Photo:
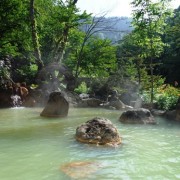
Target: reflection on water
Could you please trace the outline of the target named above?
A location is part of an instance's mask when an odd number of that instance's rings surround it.
[[[85,179],[96,179],[100,180],[109,179],[113,180],[142,179],[158,180],[163,179],[180,179],[180,173],[179,169],[180,165],[180,123],[158,119],[158,125],[124,125],[117,121],[122,112],[102,109],[70,109],[68,117],[60,119],[59,118],[53,119],[40,117],[39,115],[42,109],[20,108],[14,108],[10,109],[0,109],[0,179],[5,180],[65,180],[72,179],[60,169],[69,163],[84,162],[91,162],[102,165],[95,171],[88,171],[88,175]],[[74,136],[76,128],[78,125],[97,116],[104,117],[110,119],[117,127],[123,139],[123,144],[116,148],[82,144],[75,141]],[[78,172],[83,173],[83,171]]]

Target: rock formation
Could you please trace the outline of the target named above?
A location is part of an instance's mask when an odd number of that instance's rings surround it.
[[[98,144],[103,145],[107,144],[108,145],[115,146],[121,143],[121,138],[116,127],[112,124],[110,120],[103,118],[96,117],[84,123],[78,127],[77,126],[75,138],[79,141],[85,143]]]
[[[47,103],[47,104],[44,109],[41,113],[40,115],[42,116],[51,117],[64,117],[68,115],[69,105],[69,104],[62,94],[60,93],[62,92],[52,92],[49,97],[49,99]]]
[[[119,119],[120,122],[130,124],[156,124],[156,122],[153,116],[149,110],[148,109],[140,108],[138,109],[134,109],[128,110],[122,113],[122,114]]]

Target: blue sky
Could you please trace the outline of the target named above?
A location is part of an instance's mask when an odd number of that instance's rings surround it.
[[[131,15],[132,10],[130,4],[131,1],[132,3],[132,0],[78,0],[77,6],[83,11],[83,10],[87,10],[88,13],[92,13],[95,15],[105,12],[107,12],[107,16],[126,16],[130,17]],[[171,2],[172,8],[177,8],[180,4],[180,0],[174,0]]]

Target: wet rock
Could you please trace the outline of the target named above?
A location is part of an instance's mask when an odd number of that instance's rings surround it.
[[[171,110],[173,111],[166,111],[163,116],[168,119],[171,120],[175,120],[176,118],[176,110]]]
[[[119,119],[120,122],[130,124],[156,124],[156,122],[153,116],[149,110],[148,109],[140,108],[141,109],[136,109],[128,110],[122,113],[122,114]]]
[[[102,165],[96,162],[86,162],[81,161],[77,162],[73,162],[65,164],[60,167],[61,171],[62,171],[68,176],[71,178],[76,179],[82,179],[86,178],[92,174],[93,173],[94,173],[102,167]]]
[[[118,100],[113,100],[104,104],[102,104],[102,108],[103,107],[110,109],[122,110],[127,109],[133,109],[133,107],[131,106],[125,105],[121,100],[117,99]]]
[[[89,98],[87,99],[82,99],[82,100],[78,105],[78,107],[99,107],[100,105],[100,104],[104,103],[100,100],[95,98]]]
[[[109,102],[109,106],[115,107],[115,109],[120,110],[125,108],[125,104],[121,101],[118,99],[117,100],[113,100]]]
[[[30,95],[28,95],[25,100],[22,104],[22,106],[27,107],[35,107],[36,106],[36,102],[35,98],[34,98]]]
[[[60,93],[62,92],[52,92],[49,97],[49,99],[47,103],[47,104],[44,109],[41,113],[40,115],[42,116],[51,117],[64,117],[68,115],[69,105],[69,104],[62,94]]]
[[[83,93],[78,96],[82,99],[88,99],[89,98],[89,94]]]
[[[5,108],[12,107],[13,106],[11,97],[11,93],[7,92],[1,92],[0,90],[0,108]]]
[[[151,111],[152,115],[157,116],[164,116],[165,112],[164,110],[152,109]]]
[[[115,146],[121,143],[121,138],[116,127],[112,124],[110,120],[104,118],[96,117],[84,123],[78,127],[77,127],[75,136],[77,140],[83,143],[98,144],[103,145],[107,144],[108,145]]]
[[[167,111],[163,114],[165,118],[170,119],[168,120],[172,120],[179,121],[180,123],[180,97],[177,103],[176,108],[176,109],[169,111]]]

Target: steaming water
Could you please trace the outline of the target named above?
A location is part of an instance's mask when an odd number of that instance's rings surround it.
[[[41,118],[39,115],[42,109],[15,108],[13,109],[0,109],[0,180],[67,180],[72,179],[60,170],[60,167],[66,163],[80,161],[93,161],[102,165],[97,167],[97,171],[82,179],[113,180],[137,180],[141,179],[154,180],[173,180],[180,179],[180,123],[177,123],[158,118],[158,125],[124,125],[117,121],[121,113],[117,111],[98,109],[70,109],[68,118],[58,119]],[[102,116],[111,120],[117,127],[123,139],[123,144],[116,148],[82,144],[75,141],[74,136],[76,127],[80,124],[96,116]],[[84,170],[79,173],[84,173]]]

